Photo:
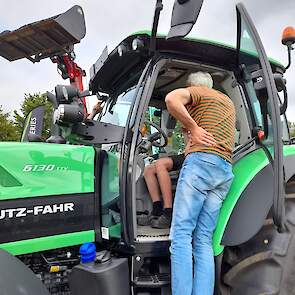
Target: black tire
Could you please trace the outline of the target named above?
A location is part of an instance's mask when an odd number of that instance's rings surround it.
[[[267,219],[264,225],[257,235],[249,241],[241,245],[234,247],[228,247],[225,249],[222,270],[222,277],[223,283],[229,287],[229,295],[290,295],[295,294],[295,194],[288,194],[286,200],[286,207],[287,231],[284,233],[278,233],[273,223],[272,219]]]

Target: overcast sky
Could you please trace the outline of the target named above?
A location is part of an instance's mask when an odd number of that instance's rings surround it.
[[[77,57],[76,61],[88,74],[90,66],[94,63],[105,46],[108,45],[109,52],[123,39],[131,33],[139,30],[151,28],[154,8],[156,0],[79,0],[75,1],[69,0],[53,0],[49,1],[37,0],[0,0],[3,8],[0,12],[0,32],[4,30],[13,30],[25,24],[55,15],[65,11],[75,4],[81,5],[84,11],[86,22],[86,37],[75,48]],[[57,75],[56,66],[49,60],[44,60],[37,64],[33,64],[27,60],[22,60],[11,63],[0,57],[0,68],[1,98],[0,102],[6,111],[11,111],[18,108],[25,93],[43,92],[53,90],[56,84],[67,84]],[[295,27],[295,0],[242,0],[253,20],[264,44],[267,54],[285,65],[287,64],[287,50],[281,43],[281,35],[283,28],[290,25]],[[189,36],[211,39],[235,45],[236,41],[236,17],[235,4],[241,1],[231,0],[205,0],[197,23]],[[293,55],[294,63],[285,75],[288,81],[289,99],[289,105],[287,113],[290,120],[295,122],[295,49]],[[171,13],[174,0],[163,0],[164,8],[161,14],[159,32],[167,33],[169,28]]]

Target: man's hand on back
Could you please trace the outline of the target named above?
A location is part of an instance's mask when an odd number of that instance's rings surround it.
[[[189,142],[189,146],[198,145],[215,146],[216,144],[216,142],[212,134],[208,132],[204,129],[201,127],[197,126],[189,131],[188,130]]]

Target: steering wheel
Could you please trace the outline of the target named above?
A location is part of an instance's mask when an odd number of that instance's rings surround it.
[[[166,134],[159,126],[154,123],[150,121],[147,121],[148,124],[156,129],[157,131],[148,136],[146,140],[145,140],[140,144],[140,148],[141,152],[146,152],[150,149],[149,148],[153,146],[163,148],[161,147],[165,147],[168,143],[168,138]],[[162,144],[156,141],[160,139],[163,138],[164,140],[164,142]]]

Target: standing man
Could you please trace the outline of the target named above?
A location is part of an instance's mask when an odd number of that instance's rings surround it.
[[[188,87],[170,92],[166,97],[167,108],[171,115],[181,122],[188,131],[189,141],[186,147],[186,158],[179,176],[176,192],[170,235],[171,242],[172,290],[172,295],[212,295],[214,291],[214,280],[215,274],[212,244],[212,236],[216,226],[221,206],[229,190],[233,178],[231,161],[235,127],[235,108],[229,97],[220,92],[213,89],[213,81],[210,73],[198,72],[190,75],[187,82]]]

